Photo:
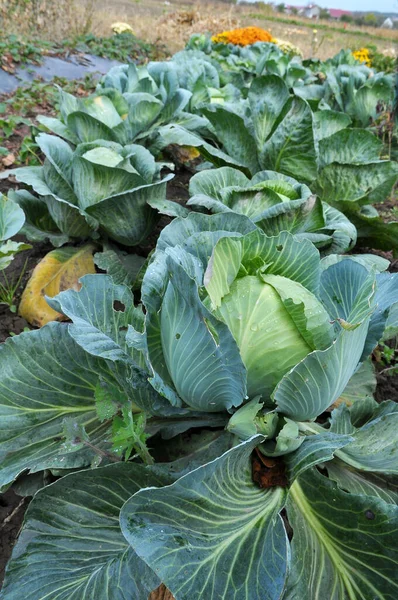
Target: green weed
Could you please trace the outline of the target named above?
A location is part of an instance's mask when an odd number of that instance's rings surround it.
[[[2,271],[2,276],[3,282],[0,281],[0,304],[4,304],[7,305],[12,313],[16,313],[17,309],[15,302],[16,293],[20,285],[27,266],[27,259],[18,277],[16,278],[8,278],[5,270]]]

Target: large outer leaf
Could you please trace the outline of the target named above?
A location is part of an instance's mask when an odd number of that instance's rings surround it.
[[[173,247],[180,245],[186,250],[199,257],[207,263],[217,240],[221,237],[244,235],[257,229],[250,219],[242,215],[232,214],[224,215],[226,214],[206,215],[192,212],[187,218],[178,218],[171,222],[160,234],[157,245],[157,249],[164,250],[169,247]]]
[[[322,253],[325,254],[346,252],[354,246],[357,240],[357,231],[355,225],[339,210],[323,202],[323,209],[326,223],[324,230],[330,233],[331,237],[331,244],[326,249],[322,247]]]
[[[160,114],[163,108],[162,102],[150,94],[146,93],[135,93],[128,96],[129,110],[128,116],[126,121],[129,127],[129,141],[133,141],[139,133],[146,131]]]
[[[343,462],[337,459],[326,464],[327,471],[330,479],[336,481],[340,488],[355,494],[360,494],[366,496],[375,496],[380,498],[386,502],[392,504],[398,504],[398,479],[397,477],[360,471],[354,469]]]
[[[85,351],[94,356],[113,361],[121,360],[128,363],[130,359],[130,349],[126,344],[126,335],[128,324],[134,324],[139,327],[139,320],[143,321],[142,312],[134,307],[134,298],[129,288],[123,285],[115,285],[109,275],[93,275],[82,278],[80,291],[71,290],[62,292],[50,301],[52,307],[65,315],[74,322],[69,328],[69,334]]]
[[[25,221],[25,216],[23,210],[13,201],[0,194],[0,242],[6,240],[19,232]]]
[[[166,195],[166,184],[174,175],[169,175],[161,181],[136,188],[105,199],[87,208],[87,213],[97,219],[102,229],[113,239],[128,246],[135,246],[149,235],[158,219],[158,212],[149,205],[151,201],[164,200]]]
[[[234,186],[244,187],[250,185],[250,180],[239,170],[228,167],[222,167],[218,169],[211,169],[200,172],[194,175],[189,182],[189,191],[191,196],[202,194],[222,201],[222,190],[227,187]]]
[[[160,489],[152,488],[138,492],[124,506],[121,513],[121,525],[124,535],[137,553],[159,576],[178,600],[278,600],[281,596],[286,575],[288,552],[286,535],[279,513],[284,503],[285,493],[282,488],[262,490],[252,483],[250,454],[261,439],[256,438],[241,444],[215,460],[186,475],[172,485]]]
[[[73,185],[81,208],[85,210],[90,206],[95,204],[109,197],[117,195],[132,190],[145,184],[145,180],[138,174],[110,165],[109,166],[89,160],[89,151],[81,156],[76,155],[73,162]],[[107,149],[97,147],[97,152]],[[122,157],[118,156],[120,163]],[[81,147],[80,145],[77,150],[78,152]]]
[[[26,190],[10,191],[8,196],[22,208],[25,214],[26,220],[22,231],[30,241],[44,241],[48,238],[54,247],[59,247],[66,243],[69,239],[67,235],[61,233],[56,224],[50,215],[46,204],[43,199],[35,197]]]
[[[289,91],[282,78],[275,75],[268,75],[261,77],[254,79],[249,89],[248,98],[256,143],[259,154],[261,152],[266,141],[270,136],[275,126],[280,120],[283,109],[289,98]]]
[[[315,136],[318,141],[328,137],[350,125],[351,121],[350,117],[347,114],[330,110],[319,110],[314,113],[314,130]]]
[[[0,377],[0,486],[6,485],[22,472],[29,469],[34,472],[47,468],[75,468],[89,465],[94,455],[93,451],[87,448],[67,455],[61,451],[63,422],[65,418],[72,418],[81,425],[85,425],[93,443],[103,447],[107,426],[101,425],[97,419],[94,404],[94,392],[100,376],[106,381],[115,383],[112,366],[87,354],[73,341],[68,332],[68,326],[60,323],[50,323],[40,330],[24,333],[9,339],[0,347],[0,361],[2,366]]]
[[[211,161],[216,167],[231,166],[240,169],[250,175],[250,171],[244,162],[239,161],[237,158],[231,156],[206,142],[199,136],[178,125],[167,125],[159,128],[159,150],[173,144],[181,146],[192,146],[198,149],[204,158]]]
[[[24,183],[32,187],[34,191],[41,196],[46,204],[51,217],[61,232],[68,236],[75,237],[87,237],[92,231],[92,227],[86,221],[85,216],[80,208],[74,204],[54,194],[52,189],[48,186],[45,180],[44,171],[43,167],[27,167],[16,169],[14,173],[17,181]]]
[[[114,95],[116,102],[112,100],[105,95],[96,95],[86,98],[81,101],[81,105],[87,113],[106,125],[111,128],[115,127],[123,121],[116,108],[117,101],[123,98],[120,94],[115,93]]]
[[[213,105],[211,109],[206,109],[202,111],[214,127],[217,137],[226,153],[233,159],[245,166],[253,175],[261,169],[258,161],[256,148],[251,135],[245,124],[243,118],[233,112],[222,106]],[[271,165],[266,165],[268,169]]]
[[[241,404],[246,396],[246,372],[235,341],[226,325],[215,318],[204,306],[199,298],[197,284],[178,263],[180,256],[176,260],[169,257],[167,266],[171,277],[164,295],[161,306],[160,333],[148,323],[148,348],[150,357],[154,359],[153,366],[156,371],[160,360],[165,362],[178,395],[192,408],[208,412],[218,412]],[[159,333],[163,352],[162,357],[158,358],[157,350]]]
[[[100,468],[71,474],[38,492],[28,509],[23,529],[8,567],[6,578],[0,597],[4,600],[27,598],[31,600],[43,600],[47,598],[62,600],[132,600],[144,599],[160,583],[157,577],[128,545],[120,530],[119,514],[124,502],[142,486],[167,484],[167,480],[142,466],[129,463],[120,463]]]
[[[369,325],[369,317],[374,308],[373,299],[375,283],[373,275],[368,273],[366,268],[353,261],[345,260],[330,267],[323,272],[321,280],[321,297],[332,320],[342,319],[343,327],[334,343],[327,350],[313,352],[286,374],[277,387],[273,396],[279,410],[291,418],[302,421],[315,418],[337,400],[356,370],[362,354]]]
[[[348,464],[357,469],[373,473],[398,474],[398,413],[385,414],[367,423],[352,434],[353,440],[348,446],[336,452],[336,454],[339,458]]]
[[[307,436],[299,448],[294,452],[287,455],[285,459],[288,471],[289,479],[291,483],[299,476],[312,466],[329,461],[333,458],[335,451],[349,444],[354,439],[348,435],[337,434],[328,432]]]
[[[108,273],[116,284],[124,284],[131,287],[134,283],[141,270],[146,262],[145,258],[136,254],[130,254],[120,250],[114,246],[108,244],[102,252],[97,252],[94,256],[94,262],[100,269]]]
[[[56,118],[43,115],[38,115],[36,119],[50,131],[60,137],[76,145],[79,144],[79,137],[70,130],[68,128],[62,121]]]
[[[320,141],[319,146],[319,158],[320,166],[324,166],[333,163],[356,165],[369,163],[378,160],[382,147],[382,142],[374,135],[369,130],[351,129],[343,129]]]
[[[123,285],[115,285],[110,276],[102,275],[82,277],[82,289],[78,293],[72,290],[59,294],[56,298],[47,300],[53,308],[66,314],[73,322],[69,329],[69,334],[81,348],[93,356],[113,364],[114,374],[120,386],[133,401],[149,414],[163,414],[163,410],[171,408],[165,399],[158,395],[147,380],[149,375],[145,369],[145,361],[142,353],[134,350],[127,342],[127,329],[132,325],[138,333],[143,329],[143,315],[141,309],[134,307],[134,299],[130,289]]]
[[[54,197],[53,195],[48,195],[43,197],[51,217],[61,231],[66,235],[71,237],[82,238],[89,237],[98,226],[95,220],[90,218],[79,208],[58,197]]]
[[[376,310],[372,316],[364,350],[363,359],[370,355],[378,343],[383,337],[390,313],[398,308],[398,274],[394,273],[377,273],[376,278],[377,288],[375,298],[377,306]],[[394,323],[390,321],[390,326],[394,327]]]
[[[61,198],[74,205],[77,205],[77,199],[71,184],[73,151],[68,143],[55,136],[44,134],[40,134],[36,140],[39,147],[46,157],[43,170],[46,183],[51,190],[53,194]]]
[[[336,484],[313,469],[305,473],[293,484],[288,497],[287,509],[289,521],[293,528],[292,555],[292,565],[285,600],[366,600],[376,598],[380,600],[395,600],[398,592],[396,577],[398,558],[396,539],[398,524],[398,514],[396,508],[375,497],[348,494],[340,490]]]
[[[339,202],[358,202],[362,204],[383,202],[390,192],[398,177],[398,167],[393,161],[378,161],[365,164],[345,164],[333,163],[326,166],[320,170],[317,179],[312,188],[324,201],[339,207]]]
[[[262,149],[259,158],[261,168],[274,170],[295,178],[302,182],[309,183],[315,179],[317,171],[312,111],[306,101],[296,97],[291,102],[289,110],[283,117]]]
[[[370,358],[367,361],[363,362],[357,371],[353,374],[344,390],[336,402],[336,406],[344,402],[347,406],[351,406],[354,402],[360,402],[367,398],[373,398],[376,388],[377,383],[376,379],[375,370]]]
[[[81,111],[77,111],[70,114],[67,119],[67,130],[71,132],[73,137],[78,138],[80,142],[92,142],[98,139],[112,141],[120,141],[120,139],[113,129],[93,116]]]
[[[378,73],[371,78],[356,92],[354,106],[355,112],[355,116],[363,127],[368,126],[370,119],[375,119],[377,115],[377,107],[380,102],[391,103],[392,92],[391,75],[385,75],[382,73]]]

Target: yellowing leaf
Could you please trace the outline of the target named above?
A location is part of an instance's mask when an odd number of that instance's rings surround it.
[[[19,307],[19,314],[33,326],[40,327],[51,321],[61,321],[68,318],[49,307],[44,296],[55,297],[59,292],[69,289],[79,290],[81,286],[78,281],[83,275],[96,273],[92,254],[94,250],[94,246],[90,244],[79,248],[66,247],[49,252],[36,266],[28,283],[23,293]]]

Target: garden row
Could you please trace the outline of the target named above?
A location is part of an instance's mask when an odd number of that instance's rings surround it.
[[[375,402],[374,355],[398,334],[398,275],[390,272],[386,252],[398,253],[398,221],[394,221],[393,191],[398,179],[396,131],[391,127],[394,77],[365,66],[347,49],[328,61],[303,60],[292,45],[266,42],[251,44],[229,43],[230,31],[213,39],[199,34],[167,62],[117,66],[101,79],[94,94],[82,99],[59,89],[59,116],[38,118],[47,131],[36,138],[44,164],[10,170],[0,178],[15,177],[17,183],[0,202],[0,268],[5,269],[28,244],[10,239],[20,232],[32,243],[50,242],[55,248],[38,264],[23,294],[19,311],[37,329],[9,338],[0,348],[0,489],[15,485],[34,497],[8,568],[0,599],[143,600],[163,582],[177,600],[241,600],[394,599],[397,594],[397,530],[398,410],[395,401]],[[174,173],[189,172],[189,202],[171,200],[169,189]]]

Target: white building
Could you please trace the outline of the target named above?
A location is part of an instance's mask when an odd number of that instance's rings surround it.
[[[383,28],[392,29],[394,24],[393,25],[393,20],[390,18],[386,18],[384,22],[382,23],[381,27]]]

